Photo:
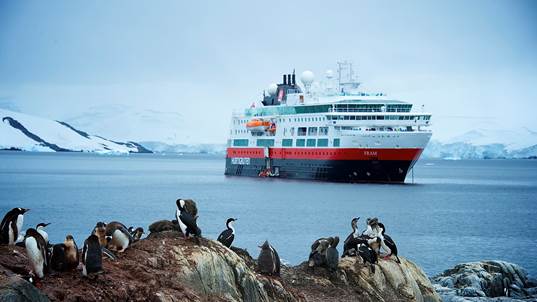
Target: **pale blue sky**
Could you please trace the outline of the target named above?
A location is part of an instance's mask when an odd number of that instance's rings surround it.
[[[257,99],[269,83],[279,81],[282,73],[310,69],[319,75],[342,59],[352,60],[365,90],[379,90],[417,105],[425,104],[427,110],[433,113],[434,129],[436,138],[446,138],[475,128],[537,128],[537,2],[531,1],[214,1],[0,1],[0,106],[57,119],[69,120],[96,131],[107,130],[89,126],[87,119],[112,116],[119,110],[174,112],[180,114],[175,125],[175,114],[165,126],[182,129],[175,134],[178,140],[188,131],[191,141],[208,142],[225,142],[231,110],[247,106]],[[124,127],[137,127],[126,120]],[[207,119],[212,121],[211,125],[200,124]]]

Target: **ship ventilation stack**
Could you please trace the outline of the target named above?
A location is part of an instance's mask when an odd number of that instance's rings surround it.
[[[292,75],[292,85],[295,86],[296,84],[296,78],[294,72]]]
[[[287,79],[288,85],[292,85],[291,76],[291,74],[288,74],[287,77],[288,81]]]
[[[283,76],[283,84],[286,85],[287,83],[287,78],[285,74]]]

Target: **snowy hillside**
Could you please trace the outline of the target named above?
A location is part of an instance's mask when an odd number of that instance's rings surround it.
[[[434,139],[430,142],[424,151],[423,156],[425,158],[458,159],[483,159],[506,158],[532,158],[537,157],[537,132],[524,128],[519,129],[501,130],[496,130],[476,129],[442,142]]]
[[[131,142],[124,143],[111,141],[99,136],[91,135],[87,133],[76,129],[66,123],[42,118],[2,109],[0,109],[0,149],[9,149],[31,151],[53,152],[54,151],[73,151],[107,153],[119,153],[150,152],[138,144]]]

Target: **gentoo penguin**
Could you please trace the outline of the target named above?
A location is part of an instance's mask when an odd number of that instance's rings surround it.
[[[129,232],[133,238],[133,242],[139,241],[144,233],[144,229],[141,227],[137,227],[135,230],[132,226],[128,228]]]
[[[65,251],[65,255],[67,267],[67,269],[72,270],[76,269],[78,267],[79,261],[78,247],[72,235],[67,235],[64,241]]]
[[[218,236],[217,241],[221,242],[223,245],[229,248],[231,245],[234,239],[235,235],[235,230],[233,226],[234,221],[238,220],[234,218],[231,218],[227,219],[226,224],[227,229],[221,232],[222,233]]]
[[[177,210],[176,211],[176,218],[180,227],[182,233],[184,234],[185,238],[189,238],[191,234],[197,237],[201,237],[201,231],[197,225],[197,216],[193,216],[188,210],[187,212],[186,204],[186,200],[180,199],[176,201]]]
[[[310,256],[309,254],[308,267],[313,268],[316,266],[323,266],[326,262],[326,251],[334,239],[331,237],[326,238],[320,238],[314,241],[311,247]]]
[[[329,247],[327,248],[326,253],[326,261],[327,267],[329,271],[334,272],[337,270],[339,261],[339,254],[337,250],[337,246],[339,242],[339,237],[335,236],[332,241]]]
[[[14,245],[17,241],[23,225],[24,215],[30,209],[20,208],[14,208],[6,213],[0,225],[0,243],[3,244]]]
[[[48,252],[47,245],[43,237],[35,229],[31,228],[26,231],[25,240],[25,245],[27,254],[32,270],[38,279],[42,279],[48,271],[48,261],[49,257]]]
[[[381,230],[381,237],[380,237],[382,241],[381,243],[381,247],[387,252],[387,256],[386,257],[393,255],[396,257],[396,261],[397,263],[401,263],[399,258],[398,257],[398,252],[397,247],[395,243],[391,237],[389,235],[385,234],[385,229],[384,224],[380,223],[378,224]]]
[[[97,273],[102,271],[102,252],[100,244],[99,239],[96,235],[92,234],[85,240],[83,249],[82,254],[82,273],[84,276],[88,276],[88,274]]]
[[[258,259],[258,268],[261,274],[274,275],[279,276],[280,272],[280,259],[278,254],[276,250],[265,240],[264,245],[260,246],[261,250]]]
[[[50,264],[51,268],[55,271],[63,271],[67,270],[66,252],[66,248],[64,243],[59,243],[61,244],[54,244],[52,248],[52,251],[50,259]]]
[[[356,255],[357,253],[356,249],[358,244],[362,243],[363,240],[359,237],[361,237],[358,231],[358,226],[357,226],[359,218],[361,217],[359,217],[351,219],[351,223],[352,231],[345,240],[344,243],[343,252],[342,257]]]
[[[110,249],[115,250],[119,252],[124,252],[134,240],[132,236],[128,230],[123,224],[119,222],[114,221],[106,224],[106,235],[109,240],[107,247]]]
[[[92,234],[97,236],[99,243],[101,247],[106,247],[107,243],[106,234],[106,224],[103,222],[98,222],[92,232]]]
[[[38,223],[36,227],[37,232],[39,232],[47,244],[48,244],[49,240],[48,239],[48,234],[45,230],[45,228],[51,223]]]

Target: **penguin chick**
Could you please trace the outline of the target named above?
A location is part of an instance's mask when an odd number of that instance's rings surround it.
[[[92,232],[92,234],[97,236],[99,243],[101,247],[106,247],[107,243],[106,234],[106,224],[103,222],[98,222],[94,228]]]
[[[329,271],[334,272],[337,270],[339,261],[339,254],[337,248],[337,246],[339,242],[339,237],[335,236],[330,245],[327,249],[326,252],[326,261],[327,267]]]
[[[258,268],[261,274],[274,275],[279,276],[280,272],[280,259],[278,254],[276,250],[265,240],[264,245],[260,246],[261,250],[258,259]]]
[[[67,235],[64,241],[65,251],[65,255],[67,267],[67,269],[72,270],[76,269],[78,267],[79,261],[78,247],[72,235],[68,234],[70,235]]]

